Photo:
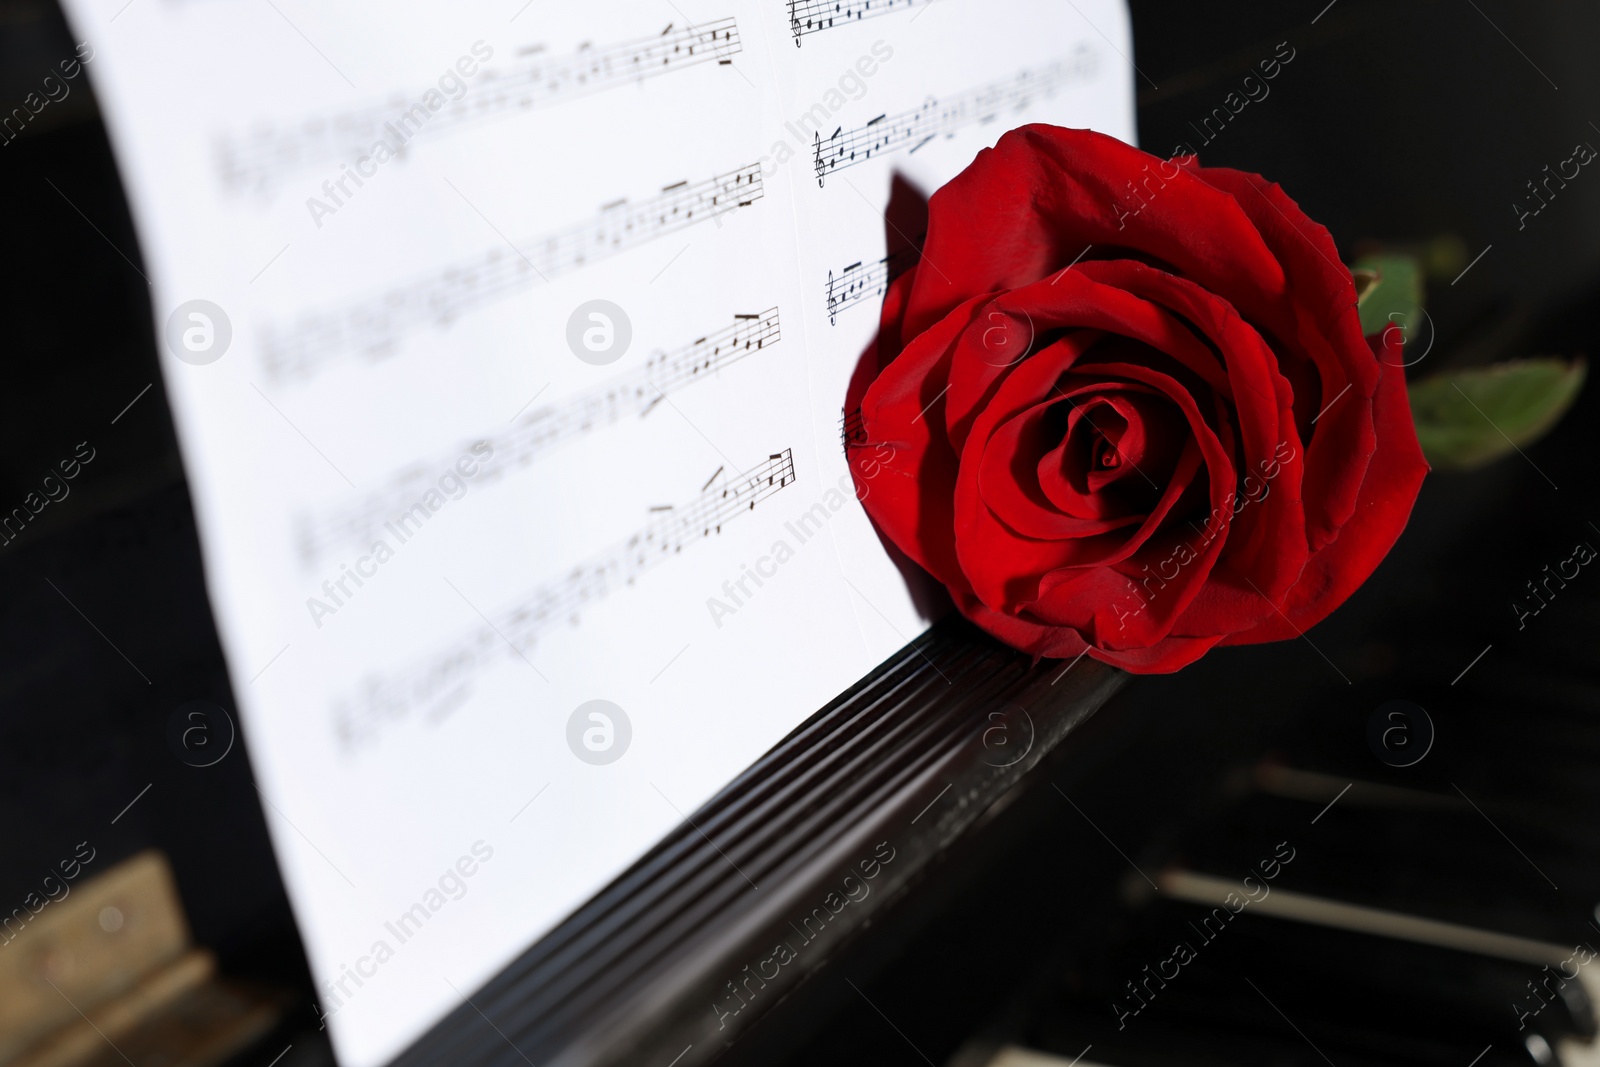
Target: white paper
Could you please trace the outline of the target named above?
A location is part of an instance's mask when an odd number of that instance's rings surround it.
[[[150,279],[165,376],[198,514],[210,590],[267,819],[342,1064],[385,1063],[600,888],[793,727],[928,626],[850,491],[839,435],[846,382],[877,323],[892,176],[930,193],[1011,126],[1041,120],[1133,137],[1131,39],[1122,0],[829,0],[593,0],[577,5],[472,0],[435,9],[277,0],[67,0],[125,178]],[[620,706],[628,722],[581,719],[576,750],[621,756],[597,766],[569,746],[569,719],[594,699]],[[572,317],[596,299],[622,309],[632,341],[613,363],[588,362],[622,334],[622,317]]]

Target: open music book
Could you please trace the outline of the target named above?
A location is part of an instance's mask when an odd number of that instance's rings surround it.
[[[67,0],[138,222],[162,360],[202,534],[208,583],[264,808],[340,1061],[358,1067],[387,1062],[794,727],[930,624],[855,500],[842,451],[845,386],[874,330],[884,286],[915,259],[917,204],[1011,126],[1042,120],[1133,138],[1132,45],[1122,0],[692,0],[597,0],[577,5],[476,0],[414,11],[364,0],[340,4]]]

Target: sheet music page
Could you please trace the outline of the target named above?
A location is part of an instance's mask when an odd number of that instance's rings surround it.
[[[895,177],[926,195],[1012,126],[1042,120],[1133,138],[1132,48],[1122,0],[592,0],[579,6],[509,0],[401,10],[374,2],[67,0],[128,189],[152,291],[154,323],[201,531],[208,581],[264,809],[341,1063],[383,1064],[581,904],[791,729],[929,625],[851,493],[841,445],[845,385],[872,333],[885,282],[908,262],[884,216]]]

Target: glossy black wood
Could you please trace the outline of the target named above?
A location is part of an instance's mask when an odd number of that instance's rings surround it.
[[[1124,676],[1086,657],[1075,664],[1040,662],[999,645],[960,620],[948,620],[916,640],[814,716],[731,783],[618,879],[462,1005],[396,1061],[402,1067],[442,1062],[567,1067],[623,1063],[700,1064],[713,1058],[866,927],[956,841],[980,827],[1013,786],[1120,686]]]

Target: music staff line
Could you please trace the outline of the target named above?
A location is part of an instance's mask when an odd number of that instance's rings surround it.
[[[804,36],[851,22],[876,17],[920,5],[924,7],[930,6],[936,0],[786,0],[792,36],[796,47],[800,47]]]
[[[231,194],[270,188],[298,168],[345,158],[351,163],[381,140],[396,156],[404,153],[410,139],[425,132],[431,135],[462,128],[483,120],[504,118],[709,63],[729,66],[743,47],[735,18],[729,17],[676,28],[670,23],[662,33],[593,47],[587,43],[567,55],[545,56],[542,45],[521,49],[508,67],[486,67],[470,80],[461,96],[434,112],[421,103],[433,89],[409,98],[397,93],[385,100],[331,115],[310,117],[289,128],[266,128],[219,141],[214,153],[220,182]]]
[[[544,629],[565,619],[577,623],[581,611],[696,543],[721,533],[724,527],[795,481],[792,450],[785,448],[745,473],[729,476],[720,470],[696,497],[680,507],[651,510],[659,516],[627,539],[600,553],[560,577],[537,586],[442,651],[430,657],[421,671],[401,669],[388,677],[368,677],[358,696],[333,708],[335,731],[348,752],[382,728],[384,720],[398,719],[419,706],[438,717],[466,695],[471,675],[496,656],[521,656]]]
[[[402,520],[457,455],[492,456],[482,461],[478,478],[486,484],[526,465],[552,449],[631,416],[645,418],[662,399],[742,359],[771,347],[782,338],[777,307],[755,314],[736,314],[731,324],[674,349],[651,357],[645,364],[563,402],[539,408],[515,420],[509,428],[480,436],[425,463],[412,463],[388,477],[382,487],[352,504],[331,506],[319,514],[302,515],[296,524],[301,562],[309,568],[337,547],[369,544],[381,536],[385,524]]]
[[[1021,110],[1040,97],[1048,97],[1069,86],[1092,77],[1099,64],[1099,51],[1081,43],[1073,57],[1038,68],[1024,69],[1012,77],[943,99],[930,98],[919,108],[893,115],[883,114],[854,129],[846,130],[842,125],[825,139],[819,129],[813,144],[814,168],[819,186],[823,188],[828,174],[866,162],[873,157],[907,148],[912,154],[939,136],[951,137],[963,127],[995,121],[1004,112]]]
[[[870,263],[859,261],[843,268],[837,273],[829,269],[825,290],[830,324],[836,325],[839,312],[871,299],[882,297],[891,283],[918,261],[920,250],[912,245]]]
[[[381,354],[396,344],[400,335],[432,323],[447,324],[463,313],[540,281],[549,280],[696,224],[754,204],[764,193],[759,162],[693,184],[684,180],[664,188],[658,196],[635,205],[621,199],[606,205],[590,221],[515,243],[510,251],[497,244],[484,253],[338,310],[304,313],[288,325],[267,327],[261,336],[263,372],[274,382],[309,378],[339,353],[360,350]]]

